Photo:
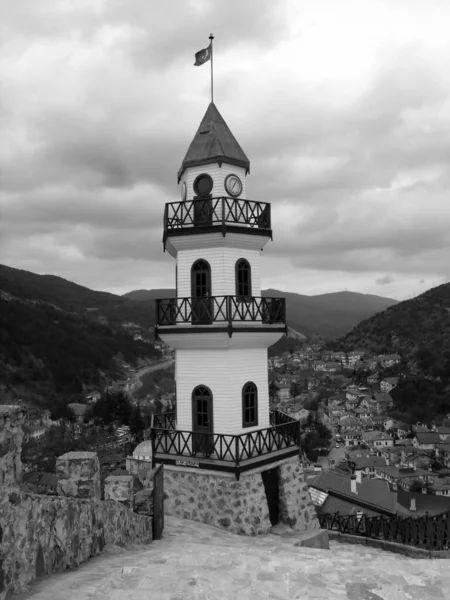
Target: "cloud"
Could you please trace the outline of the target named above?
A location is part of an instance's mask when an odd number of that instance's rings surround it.
[[[395,280],[394,278],[388,275],[386,275],[386,276],[378,278],[375,281],[376,285],[383,286],[388,285],[394,282]]]
[[[85,284],[126,291],[140,282],[145,273],[152,273],[148,287],[167,287],[173,280],[169,259],[161,250],[163,204],[179,200],[176,173],[209,101],[209,66],[193,68],[193,53],[207,45],[210,30],[215,34],[215,96],[217,105],[251,161],[249,197],[271,203],[275,244],[266,246],[263,257],[264,281],[303,293],[318,293],[357,286],[357,291],[376,292],[380,285],[388,285],[391,293],[406,296],[450,275],[447,264],[450,253],[450,210],[447,199],[450,176],[450,140],[446,128],[450,115],[450,80],[447,62],[450,45],[445,25],[450,15],[448,3],[436,1],[433,12],[420,0],[409,3],[331,2],[207,1],[80,0],[75,3],[63,0],[24,1],[12,4],[0,25],[4,46],[0,75],[3,83],[0,119],[6,142],[1,149],[2,189],[0,193],[2,258],[7,264],[40,272],[53,272]]]

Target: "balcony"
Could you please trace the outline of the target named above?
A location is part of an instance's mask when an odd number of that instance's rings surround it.
[[[176,236],[189,234],[206,233],[220,231],[224,237],[228,231],[261,235],[272,238],[270,204],[250,200],[238,199],[227,197],[217,197],[213,198],[202,199],[166,204],[164,215],[164,233],[163,238],[164,248],[166,248],[166,241],[169,236]]]
[[[180,324],[204,325],[219,324],[227,324],[231,328],[234,322],[258,323],[270,325],[281,324],[285,325],[286,321],[285,298],[254,297],[248,298],[233,296],[214,296],[201,298],[173,298],[156,300],[157,306],[157,326],[172,326]]]
[[[271,427],[249,433],[237,435],[196,433],[191,431],[185,431],[177,430],[175,413],[165,413],[154,415],[151,432],[153,461],[157,463],[163,463],[194,468],[234,472],[238,480],[241,472],[289,457],[298,455],[301,431],[300,422],[292,419],[288,416],[277,411],[271,411],[270,416]]]

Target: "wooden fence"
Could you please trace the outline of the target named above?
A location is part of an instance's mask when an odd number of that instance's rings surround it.
[[[318,513],[318,519],[322,528],[333,530],[348,534],[403,544],[430,550],[450,550],[450,511],[436,516],[411,517],[405,518],[394,516],[379,516],[369,517],[364,514],[356,515],[341,515],[337,513]]]

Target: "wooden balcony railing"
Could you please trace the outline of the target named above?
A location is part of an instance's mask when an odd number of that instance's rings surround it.
[[[175,416],[172,412],[154,415],[152,430],[152,443],[153,457],[156,462],[173,459],[171,462],[196,461],[195,466],[202,466],[209,469],[217,469],[239,473],[262,463],[270,462],[271,456],[280,451],[290,451],[289,456],[297,454],[300,442],[301,429],[299,421],[291,419],[286,415],[277,416],[277,411],[272,411],[270,417],[271,423],[277,423],[280,419],[285,421],[268,428],[238,435],[216,434],[199,433],[175,429]],[[273,458],[280,458],[279,454]]]
[[[200,199],[166,204],[164,215],[164,235],[163,239],[164,245],[169,234],[177,234],[181,230],[192,230],[196,228],[216,226],[243,226],[263,231],[271,236],[271,219],[270,204],[250,200],[238,199],[224,196],[205,199]]]
[[[408,517],[404,518],[396,516],[379,516],[369,517],[365,514],[359,515],[341,515],[337,513],[319,513],[318,518],[321,527],[343,533],[392,542],[432,550],[450,550],[450,511],[433,517],[424,516],[417,518]]]
[[[252,297],[248,298],[233,296],[214,296],[202,298],[173,298],[156,300],[157,306],[157,322],[158,326],[174,325],[178,323],[209,324],[214,322],[255,321],[269,324],[276,323],[286,323],[285,298]]]

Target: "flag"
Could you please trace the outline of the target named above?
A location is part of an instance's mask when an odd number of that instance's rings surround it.
[[[195,61],[194,66],[200,66],[211,59],[212,49],[212,44],[211,44],[206,48],[201,50],[196,53],[195,54]]]

